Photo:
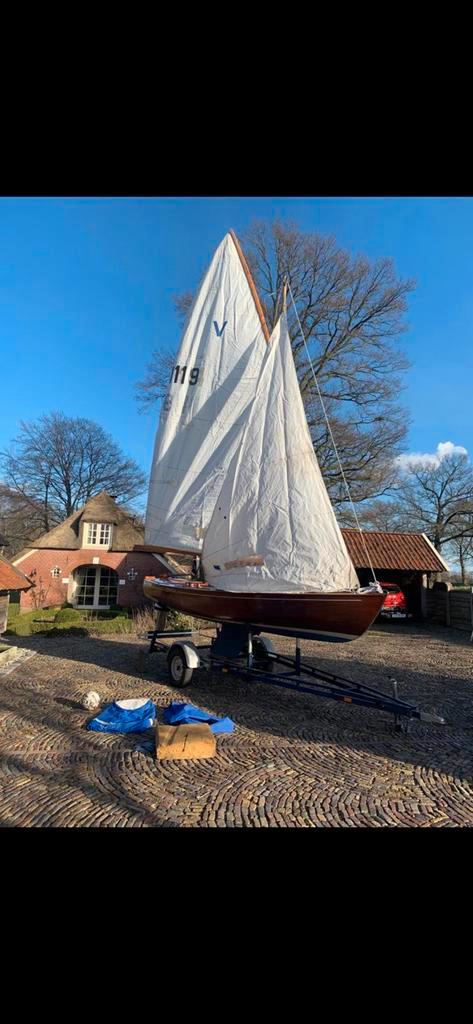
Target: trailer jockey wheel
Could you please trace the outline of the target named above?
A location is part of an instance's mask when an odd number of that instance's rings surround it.
[[[192,681],[193,669],[188,667],[185,656],[181,648],[175,645],[171,649],[167,657],[169,675],[171,683],[176,687],[185,687]]]
[[[273,661],[267,657],[268,649],[264,640],[258,636],[253,636],[252,640],[254,661],[254,667],[267,672],[272,672],[274,665]]]

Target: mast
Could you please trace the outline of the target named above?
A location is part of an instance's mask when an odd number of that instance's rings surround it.
[[[230,229],[229,233],[235,245],[246,277],[250,288],[260,320],[266,342],[269,342],[270,334],[266,321],[262,304],[258,294],[256,286],[249,267],[238,239],[233,229]]]

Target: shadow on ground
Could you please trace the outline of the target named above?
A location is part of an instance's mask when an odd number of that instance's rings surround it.
[[[342,658],[331,655],[332,645],[307,644],[302,654],[311,663],[391,693],[390,677],[395,676],[399,686],[399,696],[430,712],[442,715],[447,723],[445,727],[412,723],[409,734],[394,732],[392,716],[382,712],[338,704],[334,702],[219,673],[196,673],[191,687],[178,689],[168,684],[165,654],[147,655],[142,676],[137,669],[147,642],[98,638],[22,638],[22,645],[43,655],[71,661],[76,666],[91,666],[87,684],[72,671],[70,683],[93,688],[93,666],[106,670],[109,677],[136,677],[137,693],[155,699],[159,709],[174,699],[198,704],[218,716],[229,716],[237,724],[237,732],[227,743],[238,745],[258,739],[259,745],[254,747],[255,758],[266,758],[270,742],[279,739],[291,744],[298,740],[331,744],[407,764],[424,767],[471,782],[473,778],[473,718],[471,669],[463,668],[464,674],[452,675],[446,673],[444,664],[436,668],[436,651],[442,651],[442,658],[451,663],[457,649],[471,650],[467,636],[454,631],[423,627],[397,628],[377,626],[364,640],[363,658],[354,645],[342,645],[349,652]],[[82,725],[84,713],[76,700],[43,694],[31,705],[20,708],[23,719],[69,735],[72,727],[80,748],[91,733],[86,733]],[[409,637],[427,645],[425,657],[432,658],[433,667],[406,662],[406,646]],[[134,750],[140,736],[121,738],[100,735],[98,749],[94,740],[94,751],[104,750],[112,739],[115,749]],[[80,729],[73,721],[64,724],[57,703],[82,716]],[[367,657],[376,638],[387,656],[384,664]],[[10,704],[5,692],[0,707],[18,714],[18,702]],[[394,657],[401,641],[403,660]]]

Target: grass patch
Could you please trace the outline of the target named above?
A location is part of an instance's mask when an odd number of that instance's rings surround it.
[[[123,615],[117,616],[113,619],[92,621],[86,624],[89,635],[114,634],[135,634],[135,629],[133,620]]]
[[[54,623],[54,613],[51,614],[49,610],[34,610],[21,614],[16,614],[8,618],[8,627],[4,635],[28,636],[34,633],[42,632],[46,628],[51,628]]]
[[[34,610],[9,618],[5,635],[23,637],[37,634],[56,637],[61,635],[82,636],[112,633],[134,633],[134,622],[124,609],[108,610],[76,609],[68,607],[56,610],[52,609]]]
[[[84,617],[81,610],[70,608],[66,608],[58,611],[54,617],[54,621],[57,626],[60,626],[64,624],[74,624],[81,623]]]
[[[64,607],[57,610],[52,608],[40,610],[32,610],[20,615],[16,612],[13,616],[9,616],[5,636],[28,636],[37,634],[54,637],[69,635],[73,636],[130,635],[145,637],[147,632],[156,627],[156,613],[149,607],[133,609],[130,614],[124,608],[95,609]],[[208,624],[177,612],[170,612],[168,616],[167,629],[173,631],[203,628]]]

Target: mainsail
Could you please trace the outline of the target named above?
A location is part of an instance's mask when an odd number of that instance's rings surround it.
[[[343,539],[313,449],[297,378],[285,312],[275,327],[267,349],[250,415],[239,446],[234,455],[217,500],[204,540],[202,560],[206,580],[221,590],[247,592],[341,591],[358,588],[358,580]]]
[[[262,324],[241,258],[231,234],[227,234],[215,254],[195,299],[172,374],[168,394],[163,403],[153,458],[146,516],[145,543],[167,550],[199,552],[227,469],[245,425],[249,405],[253,398],[267,346]]]

